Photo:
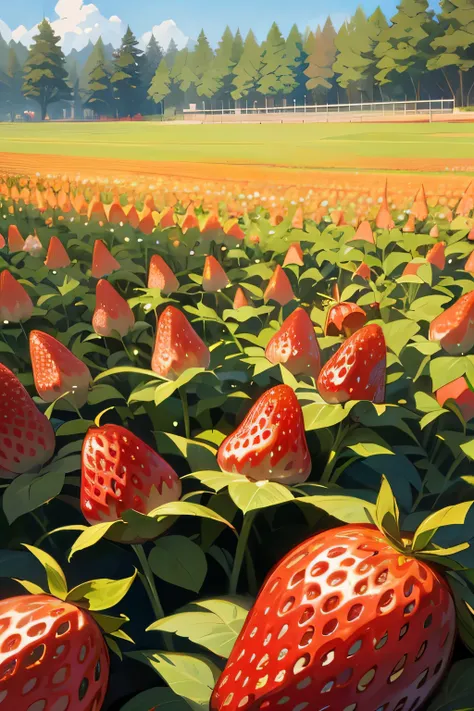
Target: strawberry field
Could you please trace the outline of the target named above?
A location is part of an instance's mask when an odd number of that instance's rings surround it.
[[[165,707],[173,711],[463,711],[474,708],[474,370],[474,187],[438,194],[420,187],[415,196],[383,185],[310,189],[185,182],[131,183],[4,175],[0,180],[0,598],[0,711],[151,711]]]

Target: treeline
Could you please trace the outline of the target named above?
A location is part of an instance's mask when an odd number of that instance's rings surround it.
[[[214,51],[202,30],[194,47],[179,50],[173,40],[164,52],[153,35],[145,52],[139,49],[136,37],[128,27],[119,49],[113,52],[99,39],[80,73],[76,64],[65,58],[59,46],[59,39],[44,19],[22,66],[15,47],[11,46],[7,65],[0,74],[0,104],[11,107],[11,112],[26,99],[37,101],[45,118],[49,104],[66,101],[74,105],[76,118],[84,109],[103,116],[121,117],[178,110],[193,104],[209,109],[296,104],[317,104],[388,100],[453,98],[459,106],[469,105],[474,93],[474,0],[442,0],[439,14],[429,9],[427,0],[402,0],[395,15],[388,21],[379,7],[368,17],[360,6],[353,16],[336,31],[330,19],[322,26],[302,32],[294,25],[286,39],[275,22],[271,27],[265,40],[260,44],[251,29],[245,38],[227,28]]]

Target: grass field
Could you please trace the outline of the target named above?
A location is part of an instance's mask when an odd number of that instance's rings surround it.
[[[0,124],[0,152],[4,153],[86,157],[118,160],[212,164],[267,166],[294,169],[349,169],[382,171],[399,170],[428,173],[459,168],[467,172],[474,172],[474,124],[390,124],[362,125],[357,124],[209,125],[161,125],[153,123],[56,124]]]

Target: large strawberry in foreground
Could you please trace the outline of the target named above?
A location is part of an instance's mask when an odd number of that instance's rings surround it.
[[[45,594],[17,596],[0,601],[0,705],[11,711],[100,711],[106,694],[109,674],[109,656],[106,643],[97,624],[87,612],[72,604]]]
[[[369,324],[356,332],[346,341],[322,368],[317,383],[317,389],[323,399],[330,404],[344,403],[350,400],[366,400],[378,403],[383,402],[385,391],[386,369],[386,346],[382,328],[375,324]]]
[[[162,504],[179,499],[181,492],[181,483],[175,471],[150,447],[130,431],[121,426],[109,424],[96,428],[90,429],[85,437],[82,450],[81,507],[84,516],[90,524],[119,519],[124,512],[131,509],[146,514]]]
[[[430,326],[429,335],[430,340],[439,342],[442,348],[451,355],[467,354],[474,345],[474,289],[460,298],[451,306],[433,320]]]
[[[271,480],[287,484],[303,483],[311,472],[311,460],[306,441],[301,407],[292,388],[286,385],[279,385],[265,392],[257,401],[238,428],[224,440],[219,449],[218,456],[218,464],[224,472],[242,474],[255,481]]]
[[[208,348],[193,328],[183,313],[173,306],[168,306],[160,316],[157,327],[152,363],[152,370],[158,374],[171,380],[175,380],[189,368],[208,368],[210,361],[210,353]]]
[[[318,376],[320,369],[321,354],[311,319],[303,308],[298,308],[287,317],[278,331],[271,339],[266,348],[266,357],[272,363],[283,363],[289,371],[295,375],[306,374],[314,378]]]
[[[405,555],[391,546],[375,526],[352,524],[317,535],[305,541],[283,558],[267,579],[248,617],[213,693],[211,711],[279,711],[283,709],[299,711],[418,711],[440,682],[450,660],[456,631],[454,602],[449,587],[441,575],[421,560]]]
[[[55,435],[50,421],[39,411],[32,399],[17,377],[4,365],[0,363],[0,469],[4,469],[13,474],[20,474],[39,468],[51,458],[54,452],[55,444]]]

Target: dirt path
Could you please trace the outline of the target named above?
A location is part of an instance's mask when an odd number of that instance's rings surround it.
[[[270,185],[325,187],[332,186],[343,186],[347,189],[382,185],[386,178],[392,188],[406,190],[417,189],[422,182],[428,191],[441,194],[447,189],[464,189],[471,179],[465,172],[474,172],[474,166],[471,159],[467,160],[426,159],[420,167],[420,161],[407,159],[390,161],[385,158],[366,159],[362,167],[354,158],[353,165],[344,165],[345,170],[335,169],[303,169],[266,165],[251,165],[211,163],[136,161],[115,159],[112,163],[109,159],[100,158],[34,154],[0,153],[0,173],[30,175],[37,173],[44,175],[63,175],[71,177],[131,180],[144,179],[151,182],[158,177],[229,183]]]

